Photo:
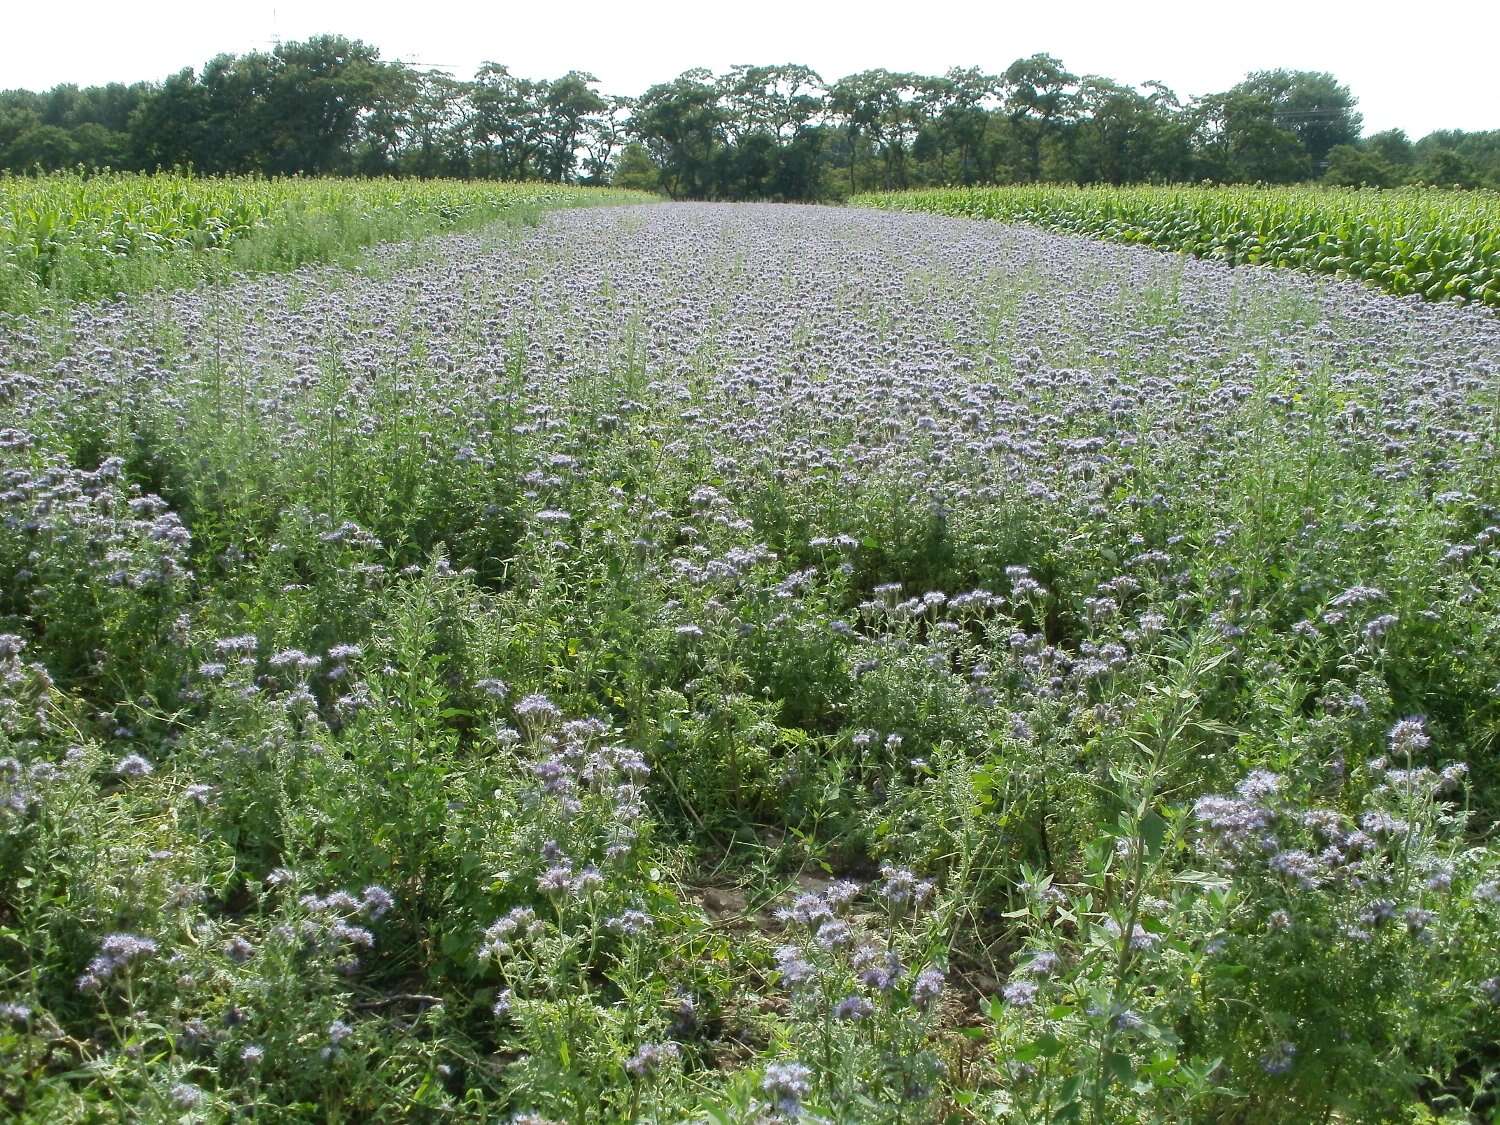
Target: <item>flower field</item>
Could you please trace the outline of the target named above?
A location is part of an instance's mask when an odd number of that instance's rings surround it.
[[[1286,266],[1362,279],[1395,294],[1500,305],[1500,194],[1489,192],[1445,192],[1422,189],[1380,191],[1311,187],[1088,187],[1015,185],[867,194],[851,200],[858,205],[1022,222],[1060,231],[1183,252],[1228,263]]]
[[[685,204],[557,209],[533,223],[369,250],[356,270],[323,265],[5,321],[0,344],[0,1116],[28,1121],[1031,1122],[1492,1120],[1500,1052],[1500,319],[1484,305],[1400,300],[1356,281],[1260,269],[1016,226],[878,209]]]
[[[407,181],[316,178],[198,177],[176,174],[57,174],[35,177],[0,176],[0,313],[34,310],[45,304],[108,297],[156,286],[180,286],[237,273],[289,269],[305,263],[339,260],[366,245],[440,232],[469,229],[507,217],[525,216],[549,208],[649,200],[646,194],[560,185],[436,180]]]

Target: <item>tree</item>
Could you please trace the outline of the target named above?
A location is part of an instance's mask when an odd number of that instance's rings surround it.
[[[155,96],[143,101],[131,115],[129,128],[131,155],[135,166],[147,170],[188,165],[208,170],[204,159],[210,136],[209,123],[209,101],[206,91],[198,84],[193,70],[188,68],[166,79]]]
[[[611,185],[620,188],[655,192],[659,188],[660,170],[641,142],[632,141],[623,147],[610,180]]]
[[[111,83],[101,87],[93,87],[85,90],[87,105],[87,121],[96,123],[116,133],[124,134],[128,131],[130,118],[135,109],[154,94],[154,85],[142,82],[127,85]]]
[[[320,174],[339,170],[352,150],[359,115],[373,107],[382,78],[378,49],[352,39],[325,34],[302,42],[283,43],[274,50],[269,85],[264,102],[274,143],[265,160],[269,171]]]
[[[633,98],[611,97],[606,99],[606,108],[588,119],[582,138],[583,152],[583,181],[592,184],[610,183],[611,170],[627,136],[629,116],[636,102]],[[655,166],[651,165],[653,180],[651,190],[655,190]]]
[[[34,124],[18,134],[6,147],[2,155],[6,166],[20,171],[30,171],[38,168],[49,171],[63,169],[76,163],[77,155],[70,131],[55,125]]]
[[[796,64],[766,66],[735,66],[721,81],[730,118],[731,139],[761,133],[774,137],[777,143],[789,142],[806,131],[821,117],[824,110],[824,85],[820,76],[808,67]]]
[[[632,133],[641,141],[660,170],[660,184],[672,198],[709,198],[716,194],[720,169],[720,158],[727,143],[726,126],[730,118],[721,102],[721,90],[708,69],[687,70],[672,82],[651,86],[637,103],[629,123]]]
[[[206,64],[198,80],[203,129],[199,132],[190,160],[199,170],[218,173],[237,173],[263,170],[272,164],[279,133],[270,104],[278,63],[274,57],[258,51],[241,56],[219,55]]]
[[[1074,145],[1074,177],[1082,182],[1135,183],[1156,179],[1179,178],[1188,166],[1187,131],[1178,119],[1180,107],[1171,91],[1157,82],[1150,85],[1150,97],[1100,76],[1086,76],[1079,84],[1075,102],[1079,116]]]
[[[888,189],[903,189],[909,187],[908,155],[927,120],[927,112],[931,102],[921,77],[914,74],[892,74],[883,99],[880,134],[882,138],[881,150],[884,166],[882,185]]]
[[[881,163],[880,186],[886,188],[908,186],[907,152],[926,121],[927,108],[921,99],[923,94],[922,79],[915,75],[875,69],[848,76],[830,87],[829,108],[844,130],[851,193],[857,190],[856,163],[867,149]]]
[[[823,128],[807,129],[777,150],[775,169],[768,186],[769,197],[785,200],[812,200],[828,198],[829,192],[825,183],[823,152],[827,135]]]
[[[122,166],[127,150],[128,139],[124,133],[117,132],[93,121],[87,121],[72,129],[69,135],[73,153],[72,161],[93,169],[118,168]]]
[[[474,111],[473,133],[481,148],[480,166],[485,174],[516,181],[538,175],[546,140],[543,100],[545,92],[542,83],[513,76],[505,66],[491,62],[481,66],[469,95]]]
[[[829,90],[829,110],[841,122],[847,154],[848,188],[851,195],[859,189],[856,169],[863,145],[879,145],[883,135],[886,100],[890,97],[893,75],[884,69],[874,69],[847,76],[834,83]]]
[[[1057,137],[1072,113],[1075,105],[1073,88],[1077,81],[1076,77],[1065,70],[1060,60],[1046,54],[1038,54],[1013,62],[1004,73],[1005,105],[1013,130],[1024,144],[1027,160],[1027,176],[1033,182],[1041,177],[1041,152],[1044,139]]]
[[[1425,136],[1413,146],[1414,156],[1422,163],[1439,162],[1433,170],[1439,170],[1444,162],[1459,173],[1500,190],[1500,130],[1480,131],[1440,130]],[[1463,160],[1457,164],[1446,157],[1436,157],[1441,150],[1456,153]]]
[[[1326,72],[1274,70],[1254,72],[1226,93],[1205,98],[1199,105],[1212,129],[1219,129],[1220,156],[1227,152],[1229,179],[1290,183],[1322,170],[1333,146],[1357,144],[1363,122],[1351,92]]]
[[[21,91],[8,91],[0,95],[0,165],[17,169],[25,166],[11,162],[7,154],[13,144],[22,136],[42,123],[39,115],[26,98],[16,96],[29,92]]]
[[[1352,145],[1337,145],[1330,151],[1323,182],[1337,186],[1388,188],[1401,182],[1400,172],[1373,149],[1356,147]]]
[[[353,166],[361,174],[376,175],[402,172],[401,161],[412,108],[420,96],[423,75],[408,66],[395,64],[386,71],[367,108],[360,114],[355,127]]]
[[[972,184],[985,177],[982,151],[989,117],[998,107],[1001,89],[1001,79],[976,67],[955,68],[933,83],[931,89],[936,101],[936,125],[940,135],[938,147],[941,154],[956,152],[957,164],[954,177],[962,184]]]
[[[1356,109],[1357,102],[1349,89],[1326,72],[1276,70],[1251,74],[1246,83],[1264,88],[1273,104],[1277,125],[1290,131],[1299,138],[1314,169],[1324,166],[1332,147],[1356,144],[1361,134],[1363,119]]]
[[[0,91],[0,166],[20,171],[73,164],[148,169],[181,165],[212,173],[384,174],[639,183],[681,198],[827,199],[863,189],[1043,180],[1124,184],[1212,179],[1229,182],[1395,184],[1413,181],[1500,187],[1500,132],[1439,131],[1414,142],[1397,129],[1359,140],[1361,121],[1353,95],[1328,72],[1284,70],[1254,71],[1230,89],[1184,104],[1160,82],[1131,87],[1099,74],[1077,78],[1050,54],[1017,59],[999,76],[973,66],[930,75],[871,69],[829,82],[802,64],[736,65],[723,74],[692,69],[636,98],[606,97],[592,74],[574,70],[552,80],[520,77],[490,61],[470,80],[381,60],[376,49],[356,40],[328,35],[262,52],[224,54],[153,84],[59,85],[45,92]]]
[[[581,140],[595,118],[609,110],[610,105],[593,87],[599,80],[591,74],[575,71],[570,71],[561,78],[545,84],[540,92],[543,123],[544,172],[549,179],[560,182],[573,179]]]
[[[1414,162],[1413,144],[1403,130],[1391,129],[1373,135],[1365,139],[1363,147],[1373,152],[1389,164],[1396,167],[1409,168]]]
[[[1296,134],[1276,124],[1274,105],[1263,93],[1237,88],[1222,94],[1209,95],[1194,102],[1190,111],[1200,176],[1225,182],[1291,183],[1308,178],[1312,169],[1306,151]]]
[[[488,170],[474,168],[471,162],[473,154],[470,142],[474,129],[475,111],[471,101],[474,86],[436,70],[409,71],[404,81],[405,102],[396,107],[389,124],[395,131],[397,167],[403,174],[468,176],[472,174],[491,175]],[[385,124],[386,111],[377,109],[373,118]]]
[[[1440,187],[1453,187],[1465,189],[1478,188],[1481,183],[1480,175],[1473,162],[1462,154],[1450,148],[1439,148],[1428,152],[1414,174],[1418,182]]]

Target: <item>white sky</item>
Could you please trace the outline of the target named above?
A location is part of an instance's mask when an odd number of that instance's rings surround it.
[[[1331,71],[1357,95],[1368,133],[1399,126],[1415,138],[1437,128],[1500,129],[1500,0],[1431,0],[1418,4],[1385,0],[1180,0],[928,2],[781,0],[495,0],[465,4],[448,0],[72,0],[59,4],[8,0],[0,46],[0,88],[44,89],[58,83],[155,80],[220,53],[267,49],[273,41],[333,32],[373,43],[385,57],[447,67],[466,78],[486,59],[504,63],[521,77],[556,77],[571,68],[594,72],[604,93],[634,94],[700,64],[720,72],[737,63],[804,63],[829,80],[871,67],[936,74],[956,65],[1001,70],[1016,58],[1042,51],[1058,56],[1074,74],[1099,73],[1129,84],[1159,78],[1184,97],[1227,89],[1250,70],[1280,67]]]

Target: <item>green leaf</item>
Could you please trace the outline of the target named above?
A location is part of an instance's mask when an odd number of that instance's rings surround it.
[[[1150,811],[1141,820],[1139,830],[1142,838],[1150,851],[1159,851],[1164,843],[1168,826],[1165,820],[1156,812]]]
[[[1174,882],[1216,890],[1228,888],[1229,884],[1228,880],[1208,872],[1193,870],[1188,870],[1180,873],[1174,877]]]

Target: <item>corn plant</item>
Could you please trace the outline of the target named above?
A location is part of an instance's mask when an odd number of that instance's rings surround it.
[[[313,261],[334,260],[361,246],[430,233],[473,228],[498,218],[553,207],[650,199],[648,195],[554,184],[432,180],[199,177],[188,174],[68,173],[34,177],[0,176],[0,311],[26,311],[48,302],[97,298],[164,284],[184,284],[225,273],[285,269]]]
[[[1398,295],[1419,294],[1431,300],[1455,299],[1500,306],[1500,193],[1408,189],[1385,191],[1314,187],[1229,186],[1141,187],[1013,185],[868,194],[853,198],[855,205],[1027,223],[1065,232],[1188,253],[1233,264],[1262,264],[1291,267],[1362,279]]]

